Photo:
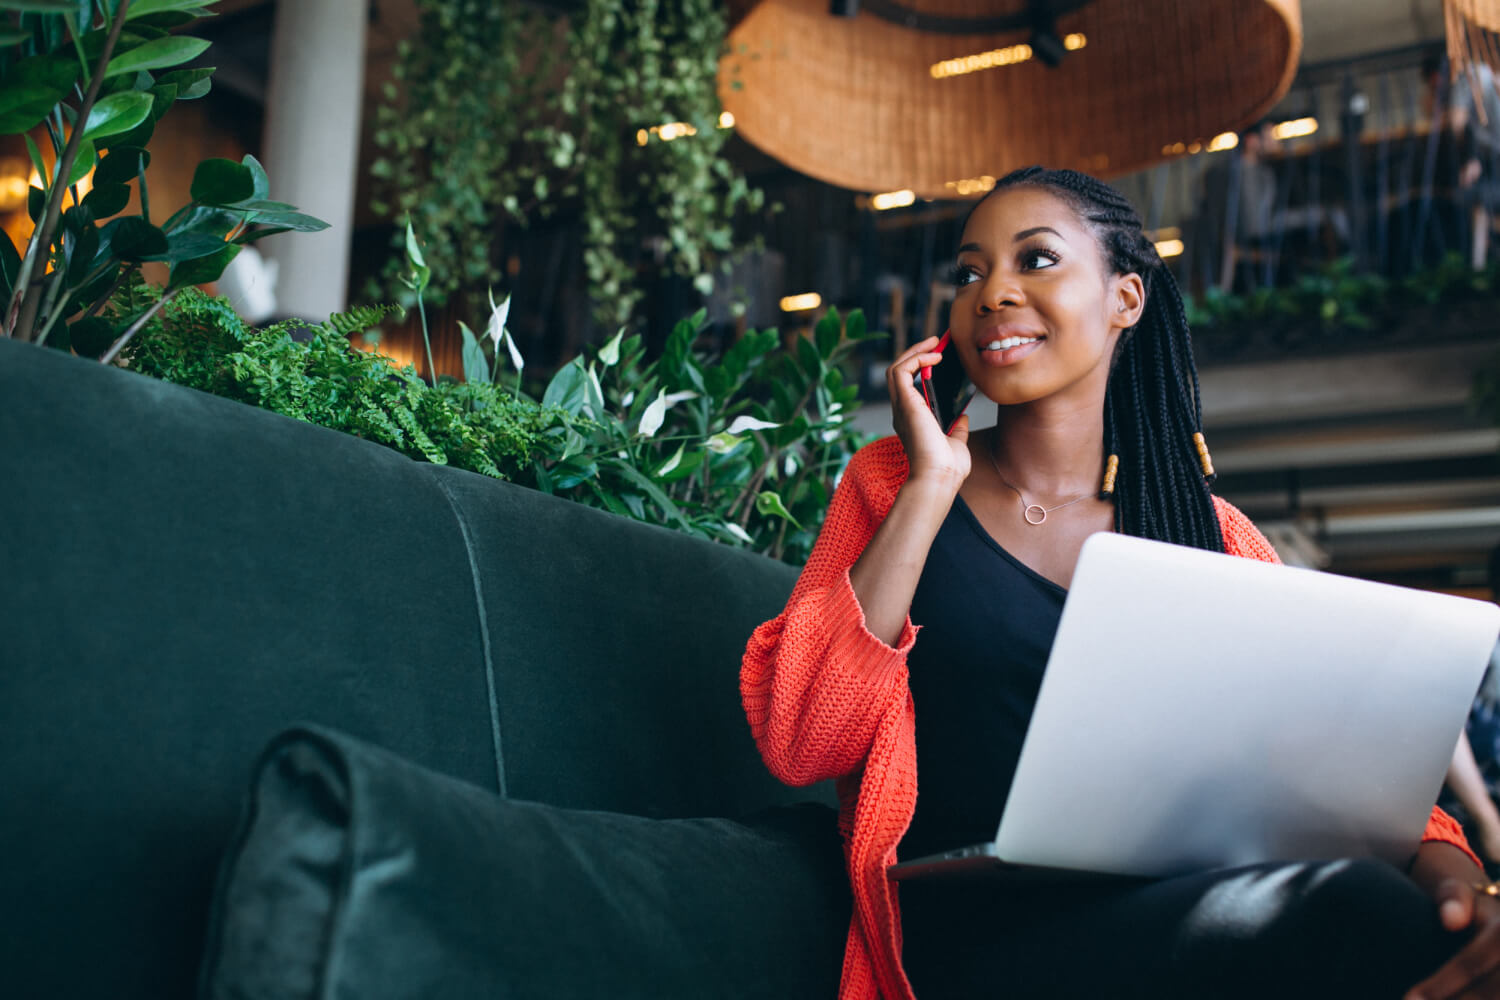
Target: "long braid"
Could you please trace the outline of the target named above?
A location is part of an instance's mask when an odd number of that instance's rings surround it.
[[[1121,335],[1106,391],[1104,425],[1106,453],[1120,456],[1114,493],[1116,531],[1221,552],[1225,549],[1220,524],[1193,438],[1203,428],[1200,388],[1184,306],[1175,280],[1144,233],[1139,215],[1120,192],[1095,178],[1073,171],[1030,167],[1010,173],[996,184],[995,191],[1024,186],[1044,188],[1066,199],[1097,233],[1106,264],[1114,274],[1140,274],[1146,298],[1139,322]]]

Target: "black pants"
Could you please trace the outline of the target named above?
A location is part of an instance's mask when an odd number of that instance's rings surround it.
[[[911,882],[900,887],[905,942],[904,961],[918,1000],[1024,998],[1111,1000],[1130,997],[1227,998],[1394,999],[1433,971],[1463,943],[1440,927],[1433,902],[1401,872],[1379,861],[1344,861],[1251,866],[1148,882],[1011,887],[992,882]]]

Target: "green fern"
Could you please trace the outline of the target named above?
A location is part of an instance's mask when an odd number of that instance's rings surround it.
[[[285,322],[257,330],[245,323],[225,300],[186,288],[137,336],[124,355],[127,365],[140,372],[364,438],[420,460],[463,468],[496,478],[510,478],[534,462],[544,426],[552,419],[537,403],[494,386],[448,383],[429,387],[409,366],[398,370],[387,358],[353,348],[347,338],[399,310],[394,307],[357,307],[314,327]],[[138,282],[125,286],[112,307],[122,316],[149,306],[153,290]]]
[[[341,335],[346,338],[376,328],[389,316],[402,317],[405,311],[398,305],[387,304],[374,306],[355,306],[344,312],[332,314],[323,326]]]

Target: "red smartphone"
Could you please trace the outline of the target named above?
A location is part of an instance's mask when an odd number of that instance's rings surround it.
[[[941,364],[920,368],[914,384],[923,394],[929,407],[946,434],[971,402],[977,391],[967,374],[952,342],[951,331],[945,331],[934,350],[944,356]]]

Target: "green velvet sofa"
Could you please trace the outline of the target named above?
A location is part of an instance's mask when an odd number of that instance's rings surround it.
[[[236,996],[833,996],[849,915],[828,788],[783,789],[760,764],[737,700],[738,661],[750,629],[779,610],[796,576],[792,568],[457,470],[420,463],[351,437],[50,350],[0,339],[0,911],[0,995],[7,998]]]

